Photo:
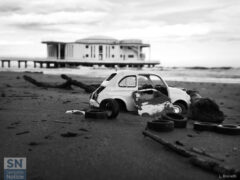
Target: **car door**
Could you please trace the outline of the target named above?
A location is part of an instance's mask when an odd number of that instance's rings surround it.
[[[126,105],[128,110],[134,110],[135,105],[132,97],[132,92],[137,90],[137,76],[135,75],[128,75],[130,76],[126,76],[121,79],[120,80],[118,83],[118,92],[117,96],[123,100],[125,101]]]

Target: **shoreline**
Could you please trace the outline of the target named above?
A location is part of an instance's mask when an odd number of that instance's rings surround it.
[[[160,73],[162,78],[166,81],[190,82],[205,83],[209,83],[232,84],[240,84],[240,75],[237,73],[240,73],[240,69],[237,68],[233,70],[235,72],[231,72],[233,71],[228,69],[226,70],[215,70],[207,69],[209,70],[203,69],[205,70],[193,69],[179,69],[177,70],[173,69],[169,70],[167,69],[163,70],[157,69],[121,69],[99,68],[95,68],[81,67],[79,68],[62,68],[56,69],[34,68],[28,68],[24,69],[12,68],[0,68],[0,72],[20,72],[22,73],[26,72],[33,73],[42,73],[48,75],[57,75],[64,74],[76,76],[82,76],[91,78],[95,78],[100,77],[103,79],[109,76],[112,73],[117,71],[115,70],[129,70],[140,71],[138,70],[145,71],[154,71]]]

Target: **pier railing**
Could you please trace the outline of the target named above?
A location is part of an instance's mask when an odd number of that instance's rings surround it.
[[[152,67],[161,63],[158,61],[138,61],[140,60],[128,61],[117,60],[111,61],[103,61],[97,60],[99,61],[93,60],[59,60],[44,58],[28,58],[18,57],[20,58],[14,57],[0,57],[1,63],[1,67],[4,68],[6,63],[8,68],[12,67],[11,66],[11,62],[15,61],[16,62],[18,63],[18,68],[21,68],[21,64],[24,64],[25,69],[26,68],[28,67],[28,62],[32,62],[34,66],[34,68],[38,67],[43,68],[44,66],[47,68],[58,68],[63,67],[82,66],[94,66],[94,65],[110,67],[141,67],[145,66]]]

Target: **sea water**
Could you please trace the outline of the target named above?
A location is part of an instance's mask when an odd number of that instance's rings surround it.
[[[27,71],[34,72],[42,72],[45,74],[51,74],[58,75],[62,74],[75,75],[91,77],[95,78],[96,77],[104,78],[108,76],[112,73],[122,69],[126,70],[145,71],[158,72],[165,81],[173,81],[196,82],[220,83],[235,83],[240,84],[240,68],[204,68],[200,69],[196,68],[185,68],[181,67],[177,68],[170,68],[172,67],[167,68],[161,67],[137,69],[135,68],[114,68],[92,67],[86,67],[80,66],[73,68],[39,68],[41,67],[34,68],[32,62],[28,62],[28,67],[24,69],[24,63],[21,64],[21,68],[18,68],[17,62],[13,61],[11,64],[11,68],[8,68],[6,63],[4,68],[0,67],[0,71],[4,71],[23,72]]]

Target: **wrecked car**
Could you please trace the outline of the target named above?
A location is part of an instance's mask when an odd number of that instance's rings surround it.
[[[134,111],[138,110],[139,100],[139,95],[143,94],[146,95],[151,96],[150,98],[155,104],[159,103],[157,99],[164,99],[165,103],[164,107],[165,106],[169,106],[171,103],[175,113],[183,114],[187,112],[190,102],[190,97],[185,90],[181,88],[169,87],[165,81],[161,77],[157,72],[130,71],[126,71],[122,70],[111,74],[108,78],[106,78],[98,88],[91,94],[90,99],[90,106],[92,107],[99,108],[100,106],[104,106],[109,98],[112,101],[116,101],[121,109],[124,109],[128,111]],[[151,101],[145,99],[145,102],[140,102],[140,104],[147,104]]]

